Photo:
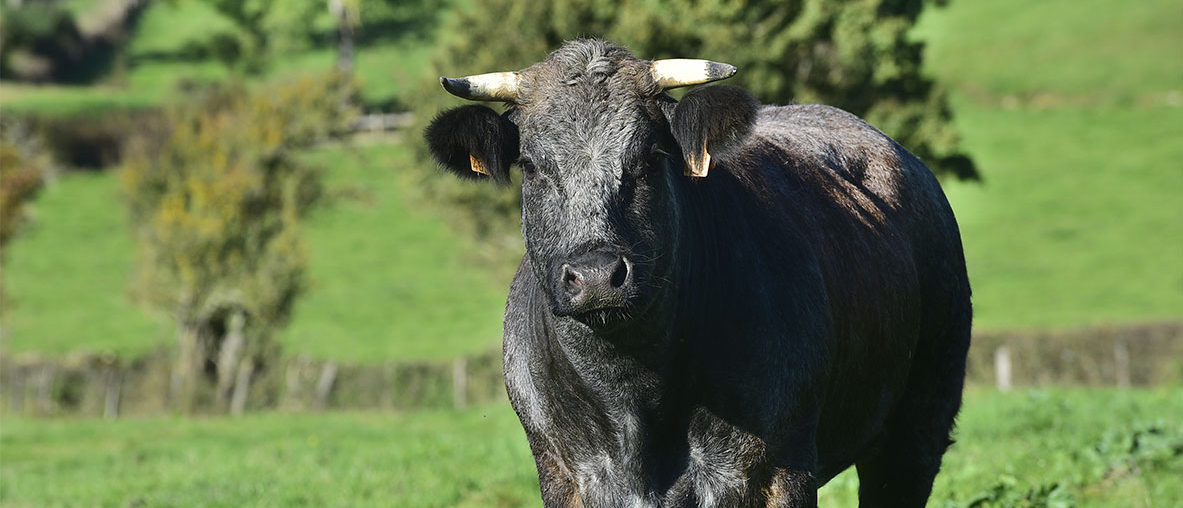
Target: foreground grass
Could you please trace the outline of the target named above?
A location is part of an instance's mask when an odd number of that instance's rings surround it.
[[[510,408],[500,405],[459,411],[400,414],[353,413],[313,415],[258,414],[235,420],[160,418],[119,421],[6,420],[0,431],[0,503],[11,506],[193,506],[348,506],[382,504],[404,506],[537,506],[537,480],[524,436]],[[971,391],[961,416],[956,443],[947,455],[930,506],[966,506],[976,499],[980,506],[1040,506],[1054,502],[1083,506],[1169,506],[1183,496],[1183,486],[1177,480],[1183,469],[1183,390],[1163,389],[1151,391],[1075,390],[1029,391],[1005,394],[989,391]],[[856,477],[847,471],[819,492],[822,506],[855,506]]]
[[[6,421],[1,432],[3,464],[0,468],[0,503],[9,506],[452,506],[486,507],[523,505],[538,488],[524,435],[508,407],[497,406],[460,412],[434,412],[407,414],[252,415],[239,420],[162,418],[111,423],[96,421]]]

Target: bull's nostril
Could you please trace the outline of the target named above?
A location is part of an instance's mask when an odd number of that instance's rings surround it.
[[[576,295],[582,292],[582,288],[583,284],[580,273],[573,269],[568,265],[564,265],[562,269],[562,277],[563,287],[568,294],[572,295]]]
[[[618,261],[615,269],[611,275],[610,283],[611,287],[619,289],[626,283],[629,271],[628,261],[621,257]]]

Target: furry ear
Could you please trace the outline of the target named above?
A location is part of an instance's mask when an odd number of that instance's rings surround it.
[[[430,151],[441,167],[463,178],[485,179],[490,178],[501,184],[509,183],[509,166],[517,159],[519,151],[519,140],[517,127],[488,107],[477,105],[468,105],[446,111],[438,115],[425,130],[425,137]]]
[[[674,137],[681,147],[686,164],[686,175],[705,178],[712,165],[712,155],[716,161],[740,147],[754,124],[759,105],[755,98],[745,90],[730,86],[715,86],[695,89],[686,94],[674,109],[671,121],[671,127]]]

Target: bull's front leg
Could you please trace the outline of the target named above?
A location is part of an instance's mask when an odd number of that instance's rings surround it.
[[[815,471],[817,458],[814,418],[791,429],[753,433],[701,409],[692,420],[689,436],[689,463],[686,472],[666,497],[664,506],[733,507],[761,508],[766,507],[816,507]]]
[[[581,506],[574,480],[560,458],[543,446],[535,446],[535,439],[531,437],[530,442],[537,469],[543,506],[547,508],[565,508]]]
[[[813,472],[794,468],[774,467],[770,480],[761,494],[763,502],[757,505],[768,508],[807,507],[817,507],[817,489]]]
[[[801,507],[817,507],[817,497],[816,470],[817,465],[816,432],[816,418],[809,418],[797,425],[790,431],[769,452],[769,478],[761,495],[763,502],[756,505],[770,508]]]

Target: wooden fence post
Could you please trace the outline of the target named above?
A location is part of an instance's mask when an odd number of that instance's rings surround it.
[[[254,362],[249,359],[242,359],[238,367],[233,389],[233,394],[230,401],[230,413],[235,416],[240,416],[244,411],[249,392],[249,389],[254,369]]]
[[[998,347],[995,351],[994,357],[996,380],[997,387],[999,391],[1005,392],[1010,390],[1012,386],[1011,372],[1012,373],[1009,349],[1005,344]]]
[[[382,409],[387,410],[393,409],[394,405],[394,388],[396,368],[393,363],[388,362],[383,364],[382,369],[380,395],[380,399],[379,404]]]
[[[1119,388],[1126,389],[1131,388],[1131,381],[1129,363],[1129,355],[1128,346],[1124,339],[1118,339],[1114,344],[1115,372],[1116,383]]]
[[[105,391],[103,417],[106,420],[114,420],[118,418],[121,393],[123,381],[123,374],[121,370],[116,367],[109,367],[104,377],[105,385]]]
[[[285,363],[285,386],[283,392],[279,398],[279,407],[287,409],[292,408],[307,409],[301,398],[301,373],[304,360],[303,355],[299,355],[288,359]]]
[[[53,385],[56,373],[55,368],[47,363],[40,370],[37,388],[37,408],[40,413],[45,414],[51,414],[55,408],[55,402],[53,399]]]
[[[316,410],[322,410],[327,409],[328,399],[334,384],[338,369],[337,365],[333,362],[326,362],[323,367],[316,388]]]
[[[11,385],[9,386],[10,394],[10,405],[11,411],[15,414],[22,414],[25,410],[25,397],[27,389],[27,370],[22,367],[16,367],[14,372],[11,376]]]
[[[453,397],[454,407],[458,409],[466,407],[467,399],[467,386],[466,357],[460,356],[453,361],[452,377],[453,381]]]
[[[247,343],[244,330],[245,324],[245,313],[240,309],[236,309],[227,319],[227,330],[217,355],[216,403],[220,406],[219,410],[233,405],[232,398],[238,395],[240,389],[236,383],[242,376],[242,364],[251,363],[251,359],[242,357]],[[229,407],[232,414],[234,408]]]

